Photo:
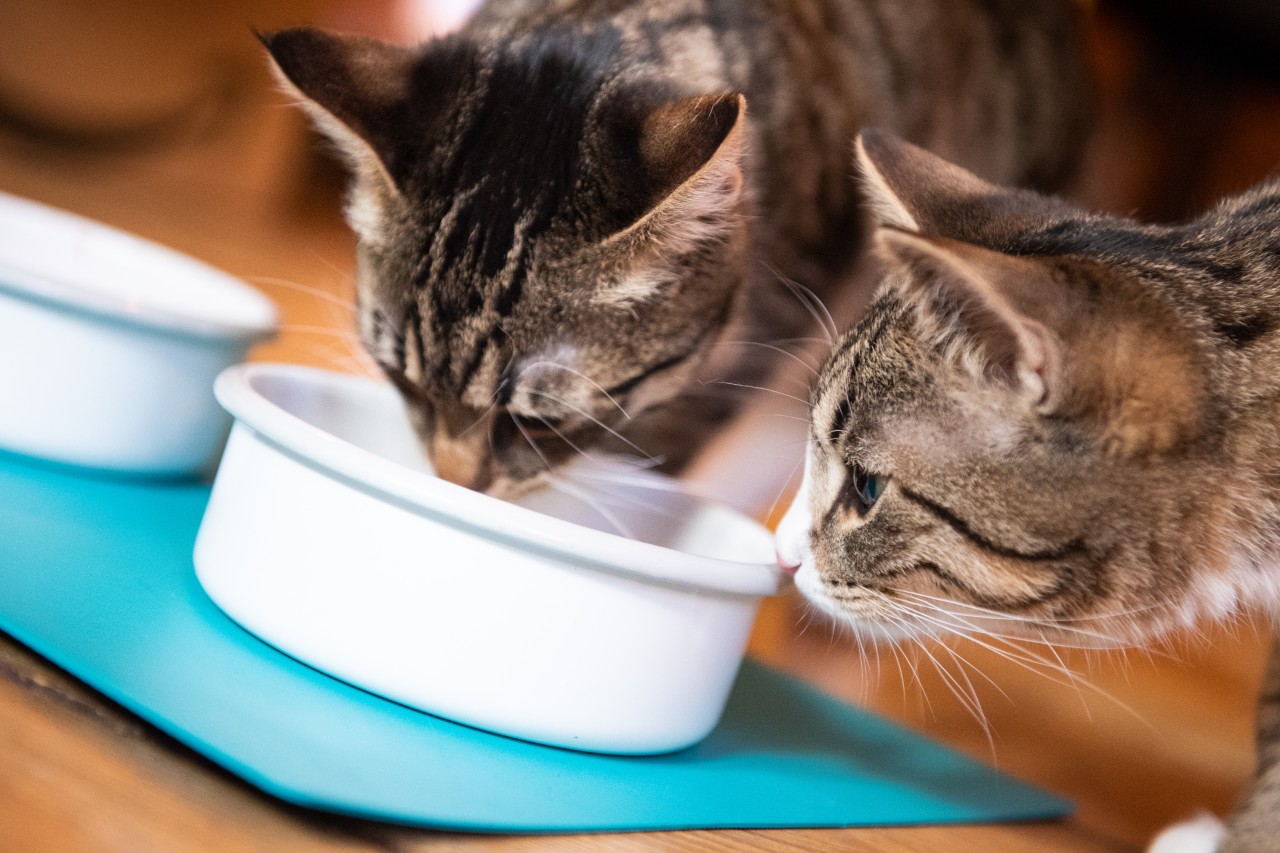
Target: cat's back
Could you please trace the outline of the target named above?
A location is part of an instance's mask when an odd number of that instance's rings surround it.
[[[483,5],[468,29],[481,37],[536,36],[546,30],[604,33],[618,46],[618,74],[662,78],[688,90],[733,89],[746,93],[751,114],[762,127],[768,160],[804,151],[806,160],[838,152],[846,172],[852,138],[862,126],[883,126],[994,181],[1053,188],[1072,170],[1086,126],[1088,91],[1079,42],[1082,4],[1066,0],[632,0],[492,0]]]

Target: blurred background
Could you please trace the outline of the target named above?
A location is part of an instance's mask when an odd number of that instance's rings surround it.
[[[472,1],[368,2],[321,0],[226,0],[196,3],[137,0],[10,0],[0,5],[0,188],[80,213],[176,247],[240,276],[270,295],[281,308],[284,334],[255,352],[257,358],[304,362],[344,370],[362,370],[352,330],[353,239],[340,218],[343,172],[273,82],[253,32],[304,23],[410,43],[456,26]],[[1149,653],[1079,653],[992,641],[864,653],[793,598],[769,602],[752,643],[755,654],[987,761],[1078,800],[1084,825],[1132,843],[1199,807],[1228,812],[1252,769],[1252,709],[1268,634],[1248,621],[1176,638]],[[1205,0],[1111,0],[1088,5],[1090,55],[1098,92],[1098,117],[1083,172],[1067,195],[1087,206],[1162,222],[1192,217],[1221,197],[1244,189],[1280,167],[1280,5],[1263,0],[1210,3]]]

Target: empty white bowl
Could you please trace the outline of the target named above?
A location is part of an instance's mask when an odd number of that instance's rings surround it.
[[[723,710],[761,597],[779,590],[769,531],[745,516],[671,490],[671,480],[639,473],[640,485],[618,485],[620,466],[586,465],[573,476],[607,507],[604,516],[573,497],[542,492],[516,506],[438,479],[422,457],[398,395],[390,387],[357,378],[294,366],[257,364],[230,368],[217,380],[217,396],[236,419],[195,546],[196,573],[209,595],[231,618],[276,647],[347,682],[443,717],[524,739],[583,750],[634,754],[667,752],[691,745],[711,731]],[[626,527],[632,539],[610,531],[616,522]]]
[[[235,278],[168,249],[87,219],[0,193],[0,365],[0,448],[80,466],[150,475],[187,475],[209,467],[220,449],[230,422],[213,397],[212,382],[222,369],[241,360],[251,344],[273,333],[276,311],[265,297]]]

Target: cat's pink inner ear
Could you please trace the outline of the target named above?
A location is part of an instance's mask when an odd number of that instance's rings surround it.
[[[415,54],[411,49],[384,43],[371,38],[342,36],[300,26],[260,37],[283,83],[297,94],[321,131],[332,138],[352,158],[358,159],[373,154],[387,169],[397,131],[395,110],[407,96]]]
[[[999,264],[999,257],[988,261],[978,250],[961,252],[936,241],[893,229],[880,229],[877,233],[877,246],[888,267],[888,280],[917,310],[923,334],[953,364],[978,374],[977,378],[1001,380],[1019,389],[1032,405],[1045,412],[1052,407],[1058,395],[1059,347],[1054,334],[1040,322],[1019,312],[999,289],[1000,270],[985,268],[990,264]]]

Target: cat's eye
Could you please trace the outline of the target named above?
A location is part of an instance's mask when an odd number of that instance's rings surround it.
[[[858,467],[854,470],[855,487],[862,501],[869,507],[875,504],[884,491],[888,478],[870,473]]]
[[[865,514],[879,499],[883,494],[889,481],[888,476],[871,473],[859,466],[854,466],[845,487],[847,498],[852,497],[851,503],[855,503],[860,514]],[[852,495],[848,494],[851,489]]]
[[[555,437],[564,421],[562,418],[534,416],[510,412],[509,416],[518,429],[529,437],[535,439],[546,439]]]

